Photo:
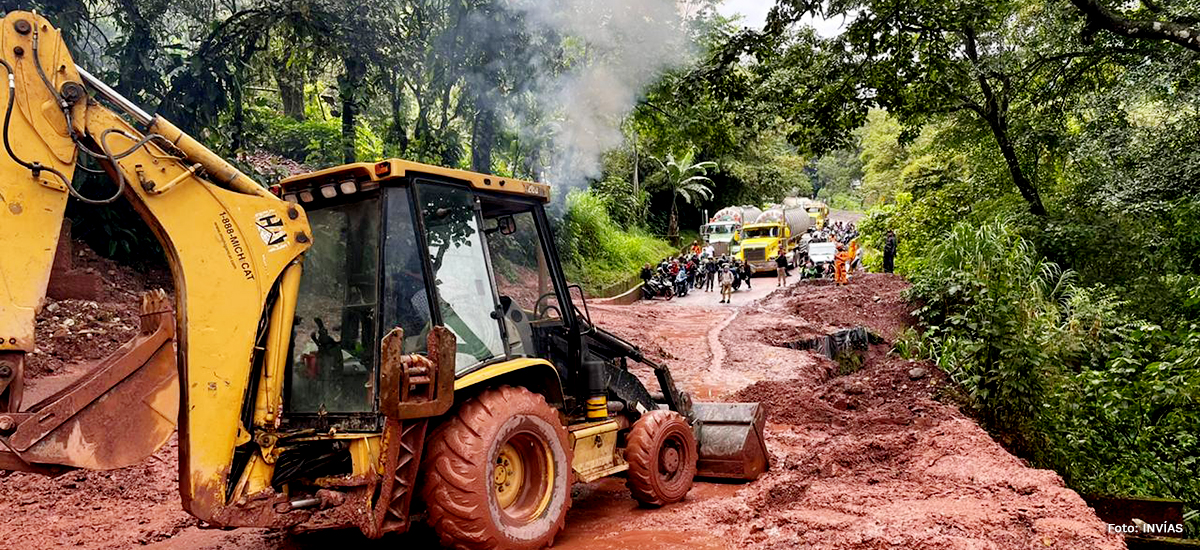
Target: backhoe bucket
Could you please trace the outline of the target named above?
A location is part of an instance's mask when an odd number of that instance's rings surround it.
[[[692,407],[693,417],[693,428],[698,446],[698,477],[753,480],[770,468],[764,436],[765,410],[760,403],[694,403]]]

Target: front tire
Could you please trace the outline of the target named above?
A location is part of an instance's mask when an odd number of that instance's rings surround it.
[[[566,512],[570,505],[571,457],[566,431],[559,421],[557,412],[541,396],[522,388],[501,385],[463,403],[456,413],[433,434],[423,467],[424,481],[422,495],[429,509],[428,521],[446,546],[462,549],[536,550],[549,546],[565,524]]]
[[[633,497],[644,506],[657,507],[681,501],[691,489],[697,470],[698,451],[694,433],[684,417],[677,412],[665,410],[653,410],[643,415],[635,422],[628,435],[625,456],[629,465],[627,485]]]

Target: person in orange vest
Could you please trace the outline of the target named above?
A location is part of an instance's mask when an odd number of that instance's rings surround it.
[[[698,240],[694,241],[690,249],[691,254],[698,256],[702,253],[702,249]]]
[[[835,256],[834,264],[835,270],[835,282],[839,285],[845,285],[849,283],[848,268],[854,260],[857,254],[857,239],[851,241],[848,249],[844,249],[840,243],[838,246],[838,251]]]

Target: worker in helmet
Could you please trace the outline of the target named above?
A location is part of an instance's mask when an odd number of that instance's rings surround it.
[[[857,253],[857,240],[851,240],[848,248],[839,243],[837,246],[838,251],[835,256],[834,264],[835,270],[835,284],[842,285],[848,284],[849,280],[848,273],[849,267],[856,257]]]

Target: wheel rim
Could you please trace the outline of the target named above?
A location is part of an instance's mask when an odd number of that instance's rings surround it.
[[[522,432],[513,435],[499,447],[493,463],[493,485],[495,497],[506,523],[515,524],[524,524],[535,520],[543,514],[552,499],[555,473],[551,451],[542,439],[531,433]]]
[[[686,444],[683,437],[677,433],[670,433],[664,439],[658,454],[658,474],[661,480],[668,483],[675,481],[683,470],[682,465],[686,458]]]

